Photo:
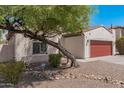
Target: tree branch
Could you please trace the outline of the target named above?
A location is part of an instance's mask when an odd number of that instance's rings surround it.
[[[5,29],[14,33],[23,33],[28,37],[35,40],[44,41],[48,44],[58,49],[66,56],[70,59],[71,59],[72,63],[71,64],[71,68],[73,65],[76,66],[76,62],[75,64],[76,61],[74,56],[63,47],[58,43],[55,42],[48,39],[44,36],[40,35],[36,35],[36,33],[28,29],[21,30],[17,29],[14,28],[10,26],[10,27],[5,26],[7,25],[0,24],[0,29]]]

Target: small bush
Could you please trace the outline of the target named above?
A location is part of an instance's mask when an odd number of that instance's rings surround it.
[[[124,55],[124,36],[116,40],[116,47],[120,55]]]
[[[0,64],[0,73],[2,74],[6,81],[15,85],[17,84],[20,78],[20,76],[23,72],[25,70],[25,66],[24,62],[18,61],[19,62],[12,61],[11,61],[4,63]]]
[[[50,54],[49,57],[49,61],[51,66],[57,68],[59,66],[62,55],[60,54]]]

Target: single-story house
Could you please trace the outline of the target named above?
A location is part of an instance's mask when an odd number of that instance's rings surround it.
[[[56,42],[60,42],[63,46],[64,47],[70,52],[77,58],[82,58],[97,57],[101,56],[114,55],[115,53],[115,34],[109,30],[102,26],[96,26],[83,31],[81,33],[71,34],[67,34],[63,35],[60,39],[60,36],[57,36],[53,38],[49,38],[52,40]],[[48,55],[54,53],[54,54],[59,52],[59,50],[51,46],[39,41],[32,40],[28,38],[25,38],[24,35],[20,34],[15,34],[7,44],[1,44],[0,47],[0,62],[6,61],[13,60],[13,59],[18,61],[23,60],[26,62],[39,62],[43,61],[44,62],[48,61]]]
[[[94,26],[96,27],[91,27],[85,30],[80,33],[72,34],[67,34],[63,35],[62,41],[62,45],[77,58],[83,58],[98,57],[102,56],[115,55],[115,34],[114,32],[109,30],[103,26]]]
[[[15,34],[10,40],[8,43],[4,44],[0,44],[0,62],[2,62],[12,60],[20,61],[22,60],[26,62],[42,62],[40,61],[44,62],[48,61],[48,56],[49,54],[53,54],[54,52],[54,54],[59,52],[58,49],[55,48],[42,42],[29,39],[30,38],[25,38],[23,34]],[[55,41],[53,42],[58,42],[59,38],[59,36],[57,36],[53,38],[51,38],[49,39]]]

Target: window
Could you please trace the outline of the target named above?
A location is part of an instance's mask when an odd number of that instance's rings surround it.
[[[47,53],[47,44],[43,42],[35,42],[34,40],[33,45],[33,54],[42,54]]]

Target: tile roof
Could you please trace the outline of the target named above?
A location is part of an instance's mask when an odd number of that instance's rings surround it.
[[[124,29],[124,26],[115,26],[111,27],[114,29],[118,29],[119,28]]]

